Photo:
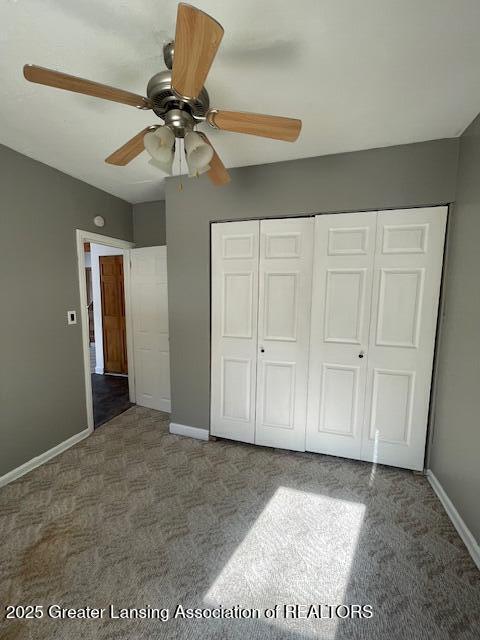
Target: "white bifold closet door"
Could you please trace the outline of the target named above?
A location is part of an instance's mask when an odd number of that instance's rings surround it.
[[[304,451],[307,403],[308,374],[314,222],[313,218],[260,221],[260,230],[257,390],[255,444]]]
[[[316,222],[308,419],[306,441],[307,450],[354,458],[419,470],[423,467],[445,230],[447,207],[412,210],[317,216]]]
[[[372,304],[372,318],[370,331],[364,429],[361,459],[391,465],[418,470],[423,469],[430,400],[430,394],[442,268],[447,211],[445,207],[378,213]]]
[[[305,438],[308,373],[312,261],[313,257],[313,218],[222,223],[212,224],[212,317],[211,434],[219,436],[264,445],[305,450]]]
[[[213,224],[211,228],[212,299],[211,304],[211,423],[210,432],[214,435],[250,443],[255,442],[255,415],[257,352],[258,267],[259,235],[259,221],[244,221]]]
[[[306,450],[345,457],[360,458],[362,437],[367,369],[366,355],[369,339],[377,212],[370,213],[322,215],[315,218],[315,251],[312,302],[312,310],[308,421],[306,440]]]

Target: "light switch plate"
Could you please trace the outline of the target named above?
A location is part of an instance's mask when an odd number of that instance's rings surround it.
[[[71,311],[67,311],[67,319],[68,325],[73,325],[77,323],[77,319],[76,312],[75,310],[69,310]]]

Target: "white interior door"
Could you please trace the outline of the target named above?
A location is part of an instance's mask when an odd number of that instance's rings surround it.
[[[136,404],[167,412],[171,411],[170,388],[168,306],[167,271],[167,248],[163,246],[131,249],[131,297]]]
[[[406,211],[391,211],[378,213],[373,291],[372,316],[368,354],[368,373],[362,453],[361,459],[418,470],[423,468],[439,295],[441,278],[447,206]]]
[[[211,337],[212,341],[211,358],[211,430],[212,435],[251,443],[255,442],[255,409],[257,354],[258,267],[259,221],[236,222],[212,224],[212,245],[212,292]]]
[[[365,354],[368,350],[373,266],[377,212],[324,215],[315,217],[315,247],[313,287],[308,416],[306,439],[306,450],[360,459],[367,370],[367,359]]]
[[[258,341],[257,406],[255,432],[255,444],[305,451],[305,437],[310,326],[311,286],[313,251],[313,218],[291,219],[261,221],[260,230]]]
[[[212,325],[211,434],[266,446],[321,452],[413,469],[423,468],[447,207],[409,210],[328,215],[307,218],[221,223],[212,225]],[[315,224],[315,260],[312,268]]]

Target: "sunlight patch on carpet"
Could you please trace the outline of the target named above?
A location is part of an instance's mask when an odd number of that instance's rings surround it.
[[[280,486],[276,491],[245,538],[216,579],[204,597],[206,606],[232,606],[236,604],[262,609],[280,604],[318,604],[323,603],[335,605],[343,603],[365,511],[365,505]],[[337,619],[325,620],[309,620],[307,626],[316,637],[334,638]],[[278,618],[268,622],[278,625],[282,630],[299,631],[305,636],[306,621]]]

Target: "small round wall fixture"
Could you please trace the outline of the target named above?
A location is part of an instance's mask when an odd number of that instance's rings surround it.
[[[93,221],[96,226],[98,227],[102,227],[105,225],[105,221],[103,217],[99,215],[95,217]]]

